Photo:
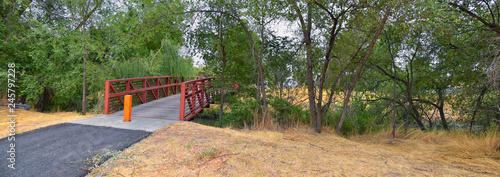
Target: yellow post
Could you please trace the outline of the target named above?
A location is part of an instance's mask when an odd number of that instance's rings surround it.
[[[124,98],[124,116],[123,121],[128,122],[132,121],[131,120],[131,112],[132,100],[132,96],[130,95],[125,95]]]

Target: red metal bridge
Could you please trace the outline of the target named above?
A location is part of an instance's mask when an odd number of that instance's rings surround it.
[[[204,109],[209,106],[215,93],[212,88],[212,82],[214,78],[197,77],[190,76],[186,77],[180,76],[159,76],[155,77],[146,77],[122,79],[110,80],[106,81],[105,90],[105,101],[104,114],[111,114],[121,116],[123,115],[124,95],[132,95],[132,117],[167,119],[189,120]]]

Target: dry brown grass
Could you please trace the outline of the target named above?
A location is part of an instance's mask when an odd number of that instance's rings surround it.
[[[299,104],[306,105],[308,100],[308,94],[307,87],[291,87],[293,88],[288,88],[283,90],[282,97],[285,98],[289,98],[291,103],[294,104]],[[334,98],[333,102],[340,102],[343,97],[342,93],[338,93],[332,98]],[[273,90],[275,91],[268,90],[269,94],[275,96],[275,97],[279,97],[279,90]],[[329,97],[328,93],[325,89],[323,92],[323,101],[327,101]],[[316,94],[317,98],[319,95],[317,92]]]
[[[90,118],[96,115],[88,114],[83,116],[75,112],[66,112],[46,113],[42,113],[30,110],[28,111],[20,109],[16,109],[16,114],[18,115],[16,118],[16,134],[17,134],[47,126],[76,120]],[[0,107],[0,138],[7,137],[9,133],[10,129],[10,125],[8,123],[12,117],[6,117],[9,113],[8,107]]]
[[[311,133],[314,131],[304,128],[296,128],[281,132],[220,129],[189,122],[178,122],[154,132],[151,136],[132,146],[102,165],[89,176],[237,176],[335,176],[340,175],[353,176],[500,176],[500,152],[490,151],[493,144],[498,143],[497,139],[477,138],[465,139],[458,137],[454,140],[448,140],[450,135],[439,135],[414,134],[405,139],[396,139],[384,138],[386,135],[375,135],[356,137],[356,141],[349,140],[337,136],[330,130],[325,129],[321,134]],[[456,145],[461,144],[458,140],[468,140],[468,144],[460,145],[461,149],[456,149]]]
[[[285,98],[289,98],[289,101],[293,104],[297,104],[302,105],[304,109],[307,109],[308,99],[308,94],[307,87],[294,87],[288,88],[283,90],[282,97]],[[453,120],[466,119],[468,118],[458,112],[453,110],[452,105],[445,103],[444,106],[444,110],[446,118]],[[344,92],[337,92],[333,97],[332,104],[333,104],[339,107],[343,107]],[[373,99],[377,97],[377,93],[368,92],[361,92],[353,91],[352,95],[361,95],[363,99]],[[434,107],[430,106],[432,109],[426,112],[430,117],[432,114],[431,120],[434,121],[440,121],[439,112],[436,111],[433,115]],[[323,102],[327,102],[329,97],[328,93],[325,89],[323,92]],[[273,90],[275,91],[268,90],[269,94],[278,97],[279,95],[279,90]],[[425,118],[424,122],[428,121]],[[318,93],[315,94],[318,96]]]
[[[389,132],[380,133],[375,135],[354,136],[349,139],[362,143],[389,150],[393,153],[407,156],[417,160],[426,161],[430,161],[438,163],[442,165],[464,170],[475,174],[470,175],[491,175],[496,176],[500,175],[500,136],[496,131],[492,131],[479,135],[471,135],[464,131],[454,131],[448,132],[444,131],[438,132],[424,132],[416,130],[409,133],[405,136],[401,134],[397,136],[402,138],[392,139]]]

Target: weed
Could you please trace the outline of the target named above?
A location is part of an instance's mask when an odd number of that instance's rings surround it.
[[[112,157],[114,157],[120,153],[121,151],[112,150],[108,149],[105,149],[103,153],[99,153],[94,155],[91,154],[92,157],[85,160],[84,161],[84,166],[83,168],[90,170],[96,169],[97,168],[108,159]]]
[[[178,163],[182,165],[187,165],[188,166],[192,164],[192,160],[189,159],[189,158],[185,158]]]
[[[188,149],[191,149],[193,144],[197,142],[195,141],[191,141],[189,142],[184,146]]]
[[[207,158],[205,157],[211,158],[215,157],[216,154],[218,154],[219,150],[218,148],[206,148],[204,149],[195,156],[199,159]]]

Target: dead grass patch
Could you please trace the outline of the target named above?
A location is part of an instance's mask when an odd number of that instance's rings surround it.
[[[498,176],[500,172],[499,160],[493,157],[499,156],[498,152],[492,152],[488,155],[477,156],[471,152],[470,156],[455,155],[450,146],[427,146],[441,140],[432,140],[422,144],[423,140],[378,138],[358,137],[357,141],[348,140],[327,132],[318,134],[309,129],[297,128],[286,130],[282,132],[266,131],[221,129],[188,122],[178,122],[154,132],[151,136],[132,146],[102,165],[88,176],[196,176],[334,176],[342,175],[355,176]],[[436,153],[443,152],[443,156],[427,156],[430,150]],[[371,142],[365,141],[367,139],[373,140]]]
[[[377,147],[386,149],[390,151],[394,154],[398,154],[407,156],[417,160],[433,162],[453,168],[475,173],[475,175],[489,175],[498,176],[500,173],[500,137],[496,131],[492,131],[479,135],[471,135],[465,131],[455,131],[425,132],[414,130],[405,135],[400,134],[396,136],[402,138],[392,139],[389,132],[385,132],[374,135],[352,136],[350,139],[354,141],[371,145]]]
[[[96,115],[88,114],[84,117],[78,113],[74,112],[64,112],[46,113],[42,113],[30,110],[28,111],[20,109],[16,109],[16,115],[17,113],[16,122],[16,134],[17,134],[52,125],[71,121],[76,120],[90,118]],[[6,117],[9,113],[9,109],[6,107],[0,107],[0,138],[7,137],[9,133],[10,129],[10,125],[8,123],[11,119],[11,117]]]

